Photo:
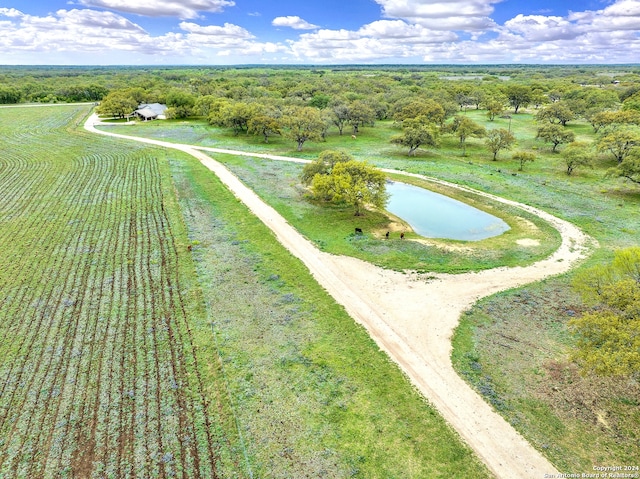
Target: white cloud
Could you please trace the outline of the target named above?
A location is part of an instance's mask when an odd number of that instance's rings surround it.
[[[225,56],[237,58],[244,58],[267,53],[284,52],[289,51],[285,45],[269,42],[259,42],[254,40],[255,36],[245,29],[237,25],[226,23],[222,26],[211,25],[203,26],[188,22],[182,22],[179,27],[187,33],[184,37],[185,43],[189,50],[194,54],[201,57],[206,57],[211,54],[218,56]]]
[[[364,26],[357,31],[358,35],[376,38],[381,40],[385,40],[417,44],[446,42],[457,40],[457,35],[452,32],[435,31],[428,29],[421,25],[410,25],[401,20],[379,20]]]
[[[207,26],[203,26],[188,22],[181,22],[179,27],[183,30],[195,35],[210,36],[241,39],[246,39],[255,38],[252,34],[242,27],[232,24],[226,23],[222,26],[211,25]]]
[[[389,58],[398,58],[409,59],[423,57],[431,45],[454,41],[458,38],[454,32],[435,32],[418,25],[410,25],[401,20],[379,20],[363,26],[358,31],[321,29],[317,32],[300,35],[299,41],[291,41],[290,46],[293,53],[300,59],[310,59],[314,61],[334,61],[338,62],[355,61],[370,61],[383,60]]]
[[[531,41],[548,41],[572,39],[584,33],[584,28],[572,23],[561,17],[553,16],[549,16],[531,15],[527,16],[520,14],[514,18],[506,22],[504,26],[511,32],[519,34],[524,38]]]
[[[640,30],[640,0],[620,0],[615,3],[607,7],[603,10],[595,12],[592,22],[593,28],[599,31],[634,30]]]
[[[607,7],[603,11],[603,16],[630,17],[640,17],[640,2],[637,0],[620,0],[615,3]]]
[[[139,25],[116,12],[90,9],[61,10],[44,16],[32,16],[11,8],[0,8],[0,63],[24,63],[30,58],[46,62],[63,52],[68,52],[69,64],[79,57],[90,63],[110,57],[112,63],[150,62],[155,63],[252,63],[269,59],[283,63],[290,61],[335,63],[362,62],[502,63],[509,62],[538,63],[620,63],[637,61],[634,52],[640,51],[640,0],[611,0],[602,9],[570,12],[565,16],[520,14],[498,26],[490,17],[497,0],[374,0],[382,6],[386,17],[354,29],[321,29],[296,16],[276,18],[273,22],[275,27],[306,28],[316,30],[293,34],[285,43],[263,40],[242,26],[230,23],[208,25],[185,20],[206,11],[217,11],[234,3],[229,0],[159,0],[154,3],[154,15],[173,13],[184,18],[172,32],[154,36]],[[107,5],[114,10],[126,0],[71,0],[77,2]],[[128,0],[125,5],[141,14],[152,0]]]
[[[277,17],[272,21],[272,25],[278,27],[289,27],[294,29],[303,30],[310,30],[320,28],[304,20],[298,16],[285,16],[283,17]]]
[[[0,8],[0,16],[9,17],[20,17],[24,15],[22,12],[13,8]]]
[[[11,52],[19,52],[23,55],[30,52],[49,55],[70,52],[77,56],[93,52],[94,59],[119,58],[115,63],[128,63],[123,55],[137,54],[178,59],[189,58],[203,62],[226,52],[235,59],[254,55],[287,51],[287,46],[270,42],[263,43],[255,41],[255,37],[247,30],[239,26],[227,23],[221,26],[211,25],[204,26],[188,22],[180,23],[181,32],[172,32],[159,36],[152,36],[138,25],[115,13],[85,9],[79,10],[58,10],[45,17],[23,15],[12,21],[0,22],[0,50],[4,52],[0,59],[9,57]],[[95,52],[105,53],[95,58]]]
[[[231,0],[79,0],[80,4],[92,7],[100,7],[127,13],[153,17],[177,17],[183,19],[190,19],[197,18],[200,12],[204,12],[217,13],[223,11],[224,8],[234,6],[235,2]]]
[[[406,20],[410,23],[416,23],[432,29],[443,30],[463,30],[468,31],[489,30],[496,26],[495,22],[489,17],[493,12],[493,4],[499,3],[504,0],[375,0],[382,8],[384,15],[393,18],[398,18]]]
[[[303,61],[344,62],[397,60],[454,63],[492,63],[515,62],[540,63],[618,63],[635,61],[630,52],[640,51],[640,0],[618,0],[599,11],[571,12],[565,17],[546,15],[518,15],[501,26],[496,25],[491,29],[498,33],[497,38],[480,32],[463,41],[457,33],[464,17],[463,13],[468,15],[467,20],[482,22],[482,15],[490,12],[495,1],[460,1],[448,3],[432,0],[375,0],[384,7],[385,15],[400,17],[404,20],[379,20],[363,26],[357,30],[323,30],[301,35],[298,40],[291,40],[289,44],[294,55]],[[438,17],[457,9],[458,17],[437,19]],[[431,28],[431,22],[439,22],[439,28]]]
[[[24,15],[18,17],[19,23],[5,23],[0,34],[0,44],[7,48],[22,50],[41,51],[97,50],[107,48],[128,48],[139,43],[141,37],[145,38],[146,34],[141,27],[118,15],[108,12],[99,12],[91,10],[60,10],[54,14],[43,17]]]

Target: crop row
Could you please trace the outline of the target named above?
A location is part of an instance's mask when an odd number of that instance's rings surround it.
[[[14,120],[13,129],[0,119],[0,130],[7,132],[7,145],[0,153],[0,292],[0,477],[93,477],[97,478],[170,477],[217,477],[219,438],[204,389],[188,320],[189,313],[180,282],[177,247],[165,205],[163,178],[157,159],[138,150],[96,154],[92,145],[82,145],[83,135],[74,137],[60,130],[70,114],[50,111],[55,118],[37,130],[30,128],[24,116]]]

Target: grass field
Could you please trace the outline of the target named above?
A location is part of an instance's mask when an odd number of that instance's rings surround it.
[[[297,477],[419,478],[426,477],[490,477],[487,471],[366,334],[314,281],[307,271],[279,245],[269,231],[195,160],[179,154],[88,134],[79,127],[89,108],[71,107],[0,110],[0,132],[4,142],[0,155],[0,292],[0,474],[2,478]]]
[[[595,464],[636,464],[640,453],[640,409],[638,385],[631,381],[581,376],[566,357],[574,342],[566,328],[568,320],[586,308],[570,288],[571,274],[486,298],[464,315],[454,340],[453,363],[461,375],[540,450],[565,472],[590,472]],[[234,136],[231,132],[211,128],[202,122],[169,122],[118,128],[123,133],[167,139],[171,141],[313,158],[324,149],[342,149],[379,166],[437,177],[537,207],[575,224],[597,240],[600,246],[584,265],[588,266],[610,259],[614,250],[638,244],[640,235],[640,189],[633,184],[605,176],[605,171],[615,163],[605,155],[598,158],[594,168],[579,170],[569,177],[561,157],[535,138],[537,125],[533,121],[533,111],[489,122],[482,111],[467,111],[467,115],[489,128],[510,128],[519,141],[515,149],[535,152],[536,160],[521,171],[509,152],[501,152],[494,162],[480,139],[468,139],[467,155],[463,157],[455,139],[443,136],[440,149],[422,150],[413,158],[387,142],[397,132],[390,123],[380,122],[373,128],[363,128],[357,140],[331,133],[325,143],[306,144],[301,155],[295,152],[295,146],[277,138],[267,145],[257,137]],[[464,268],[458,263],[463,255],[450,253],[441,248],[382,251],[375,248],[379,241],[367,238],[362,241],[348,234],[354,225],[352,216],[346,211],[326,211],[319,213],[311,203],[298,200],[303,196],[296,185],[297,166],[264,163],[258,160],[212,155],[222,160],[324,250],[356,255],[396,269],[405,266],[451,272],[489,267],[501,261],[509,264],[509,255],[494,256],[489,263],[483,254],[468,254]],[[568,126],[582,141],[595,139],[590,126],[583,122],[571,122]],[[374,232],[384,229],[386,219],[377,215],[369,215],[365,227]],[[324,228],[309,220],[319,214],[326,219]],[[514,261],[530,261],[534,258],[515,257]],[[552,245],[555,238],[547,235],[547,245]],[[278,179],[278,191],[271,187]]]

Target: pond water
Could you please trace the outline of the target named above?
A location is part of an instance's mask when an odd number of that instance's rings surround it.
[[[385,209],[408,223],[416,233],[424,237],[473,241],[480,240],[499,235],[508,230],[509,226],[501,219],[452,198],[415,186],[399,182],[387,182],[387,192],[391,195]]]

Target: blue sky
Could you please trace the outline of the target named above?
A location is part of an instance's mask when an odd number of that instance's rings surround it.
[[[216,65],[260,63],[266,64],[417,63],[473,64],[479,63],[640,63],[640,0],[276,0],[0,0],[0,65],[28,64],[107,65],[173,65],[177,64]]]

